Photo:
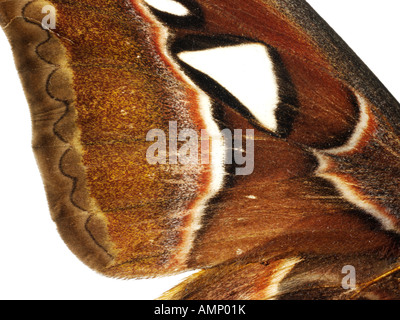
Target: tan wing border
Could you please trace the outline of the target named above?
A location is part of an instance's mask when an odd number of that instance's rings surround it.
[[[0,2],[0,23],[7,36],[12,47],[16,66],[19,73],[30,109],[32,122],[32,145],[46,191],[52,219],[56,222],[60,235],[73,253],[89,266],[102,273],[112,260],[111,250],[107,236],[106,222],[97,215],[91,213],[91,205],[89,196],[87,192],[84,167],[81,162],[81,149],[78,141],[79,131],[75,122],[74,93],[72,87],[73,75],[68,65],[68,58],[65,50],[61,43],[51,30],[46,30],[41,27],[41,20],[45,16],[41,13],[44,6],[52,4],[47,1],[8,0]]]

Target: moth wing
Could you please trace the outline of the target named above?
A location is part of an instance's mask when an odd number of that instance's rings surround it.
[[[399,105],[362,62],[304,1],[229,2],[228,1],[181,1],[192,14],[188,19],[174,18],[150,9],[143,1],[124,2],[4,1],[0,2],[0,21],[11,43],[31,110],[34,136],[33,145],[43,177],[51,211],[61,235],[73,252],[91,267],[109,276],[131,278],[165,275],[198,268],[206,269],[169,293],[167,298],[186,298],[187,290],[195,297],[239,297],[251,299],[281,297],[322,297],[321,286],[316,284],[314,294],[308,295],[305,289],[319,273],[333,274],[335,290],[344,290],[341,286],[343,263],[359,268],[359,291],[382,284],[390,290],[398,256],[398,209],[396,183],[387,183],[398,178],[397,164]],[[214,48],[255,44],[264,47],[272,63],[278,98],[272,125],[245,103],[249,100],[235,95],[215,78],[182,60],[182,54]],[[177,132],[188,127],[198,134],[203,129],[218,142],[220,128],[238,129],[254,131],[254,171],[248,175],[235,175],[238,166],[169,163],[153,166],[145,159],[151,143],[146,138],[149,131]],[[43,9],[48,4],[56,9],[56,30],[43,29]],[[177,159],[174,151],[169,150],[168,160]],[[367,261],[375,262],[368,268],[359,267]],[[169,33],[175,35],[167,41],[162,37]],[[208,286],[218,278],[221,285]],[[339,297],[336,292],[328,297]]]

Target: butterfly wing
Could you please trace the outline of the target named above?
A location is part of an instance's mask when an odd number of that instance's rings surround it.
[[[33,145],[42,174],[52,214],[62,237],[74,253],[92,268],[112,277],[134,278],[167,275],[187,270],[204,269],[164,295],[170,299],[398,298],[398,273],[398,155],[399,105],[369,70],[348,47],[304,1],[203,1],[186,0],[172,1],[184,11],[167,12],[150,1],[0,1],[0,21],[13,47],[16,61],[31,109],[34,136]],[[224,74],[216,73],[197,57],[211,55],[221,65],[225,63],[226,48],[239,51],[234,64],[246,72],[248,59],[243,53],[255,53],[266,61],[262,67],[272,75],[264,80],[271,84],[243,95],[225,81]],[[175,137],[188,128],[199,137],[199,154],[205,147],[205,161],[183,163]],[[227,145],[221,133],[224,128],[237,133],[254,151],[251,171],[243,173],[243,162],[224,163],[228,155],[237,160],[237,150],[246,146]],[[147,155],[155,140],[148,137],[149,132],[157,133],[158,142],[168,142],[159,164],[149,163]],[[46,19],[55,18],[55,29],[43,27],[44,6],[54,7],[55,15]],[[356,271],[356,283],[346,288],[346,270]]]

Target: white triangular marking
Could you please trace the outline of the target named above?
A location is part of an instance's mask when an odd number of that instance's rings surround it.
[[[171,0],[144,0],[147,4],[156,9],[160,11],[179,16],[185,16],[190,14],[189,10],[186,7],[179,3],[175,1]]]
[[[178,54],[178,57],[184,62],[212,78],[227,90],[241,102],[253,115],[259,122],[271,131],[276,131],[278,126],[275,115],[275,111],[279,102],[279,97],[277,80],[273,68],[273,63],[265,46],[257,43],[245,44],[231,46],[214,48],[200,51],[185,51]]]

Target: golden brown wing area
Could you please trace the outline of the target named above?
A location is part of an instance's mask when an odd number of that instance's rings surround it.
[[[197,93],[184,80],[182,76],[171,71],[170,61],[162,60],[154,44],[158,41],[148,29],[148,23],[124,5],[124,1],[51,1],[8,1],[0,3],[1,21],[14,49],[16,61],[31,108],[34,134],[33,145],[45,184],[52,214],[61,234],[73,252],[91,266],[110,275],[122,277],[145,276],[174,272],[184,267],[185,258],[194,232],[191,227],[195,221],[198,208],[203,200],[198,194],[207,191],[210,178],[209,170],[203,164],[202,171],[195,165],[169,165],[151,166],[146,159],[146,152],[151,143],[146,141],[146,133],[153,128],[168,131],[170,122],[179,119],[177,130],[185,123],[185,128],[196,130],[207,128],[197,111]],[[44,30],[41,25],[43,17],[42,8],[47,5],[56,7],[56,30]]]

